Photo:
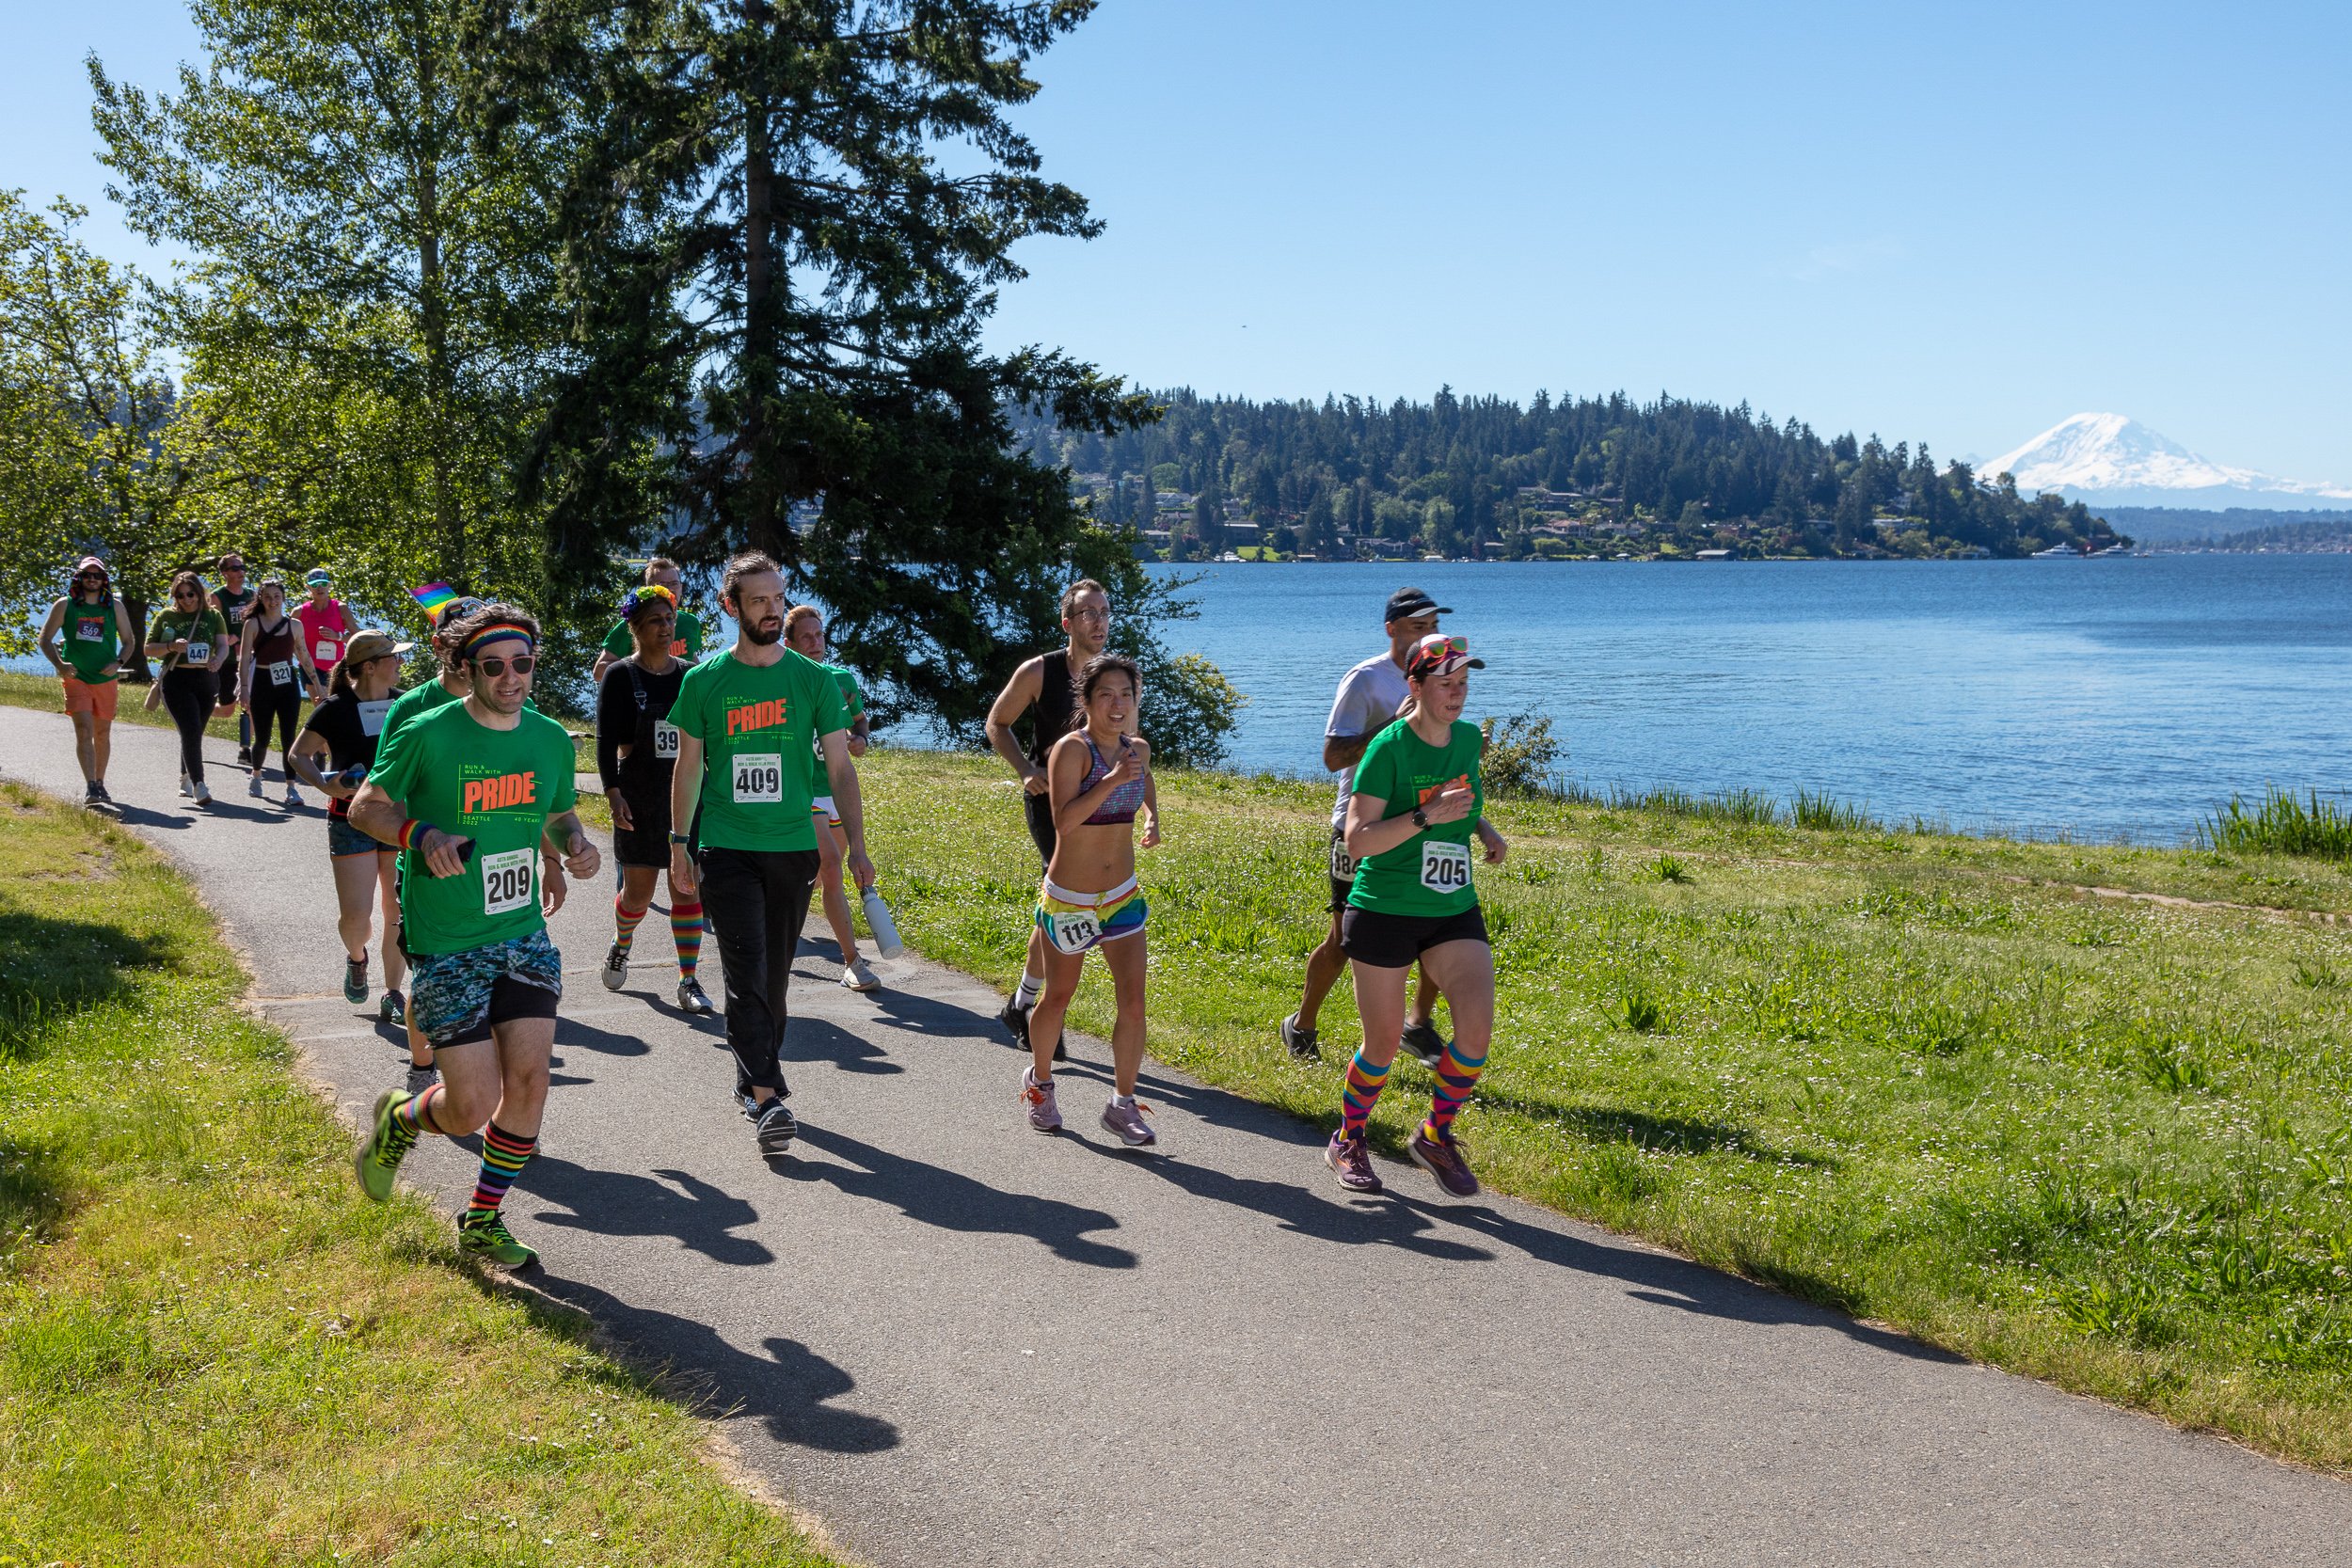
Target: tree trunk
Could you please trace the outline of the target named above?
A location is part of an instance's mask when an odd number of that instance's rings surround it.
[[[132,624],[134,632],[133,644],[122,651],[120,678],[131,684],[141,685],[151,683],[154,676],[144,653],[151,608],[148,601],[121,594],[121,601]]]
[[[790,560],[787,510],[780,496],[773,454],[767,450],[770,404],[778,388],[778,341],[785,285],[775,261],[773,198],[775,181],[772,112],[766,81],[753,81],[745,88],[744,335],[739,367],[741,385],[740,449],[749,464],[743,483],[734,488],[739,509],[736,521],[745,541],[783,562]],[[773,22],[768,0],[743,0],[743,13],[750,27],[765,31]]]
[[[416,40],[421,150],[416,173],[421,322],[428,385],[428,436],[434,529],[440,544],[438,567],[447,580],[469,592],[467,543],[451,455],[454,373],[449,360],[448,322],[437,202],[440,106],[437,101],[437,68],[432,35],[421,31]]]

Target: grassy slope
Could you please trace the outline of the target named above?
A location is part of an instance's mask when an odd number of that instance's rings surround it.
[[[447,1225],[411,1196],[381,1208],[359,1199],[349,1174],[350,1136],[293,1076],[291,1047],[237,1009],[245,981],[185,883],[128,834],[8,785],[0,790],[0,1562],[810,1563],[829,1561],[784,1519],[730,1486],[703,1454],[704,1430],[686,1409],[594,1348],[579,1317],[496,1286],[456,1258]]]
[[[1491,1184],[1911,1331],[1961,1352],[2332,1468],[2352,1468],[2352,939],[2321,921],[2084,895],[2094,885],[2189,899],[2352,911],[2352,874],[2309,862],[1869,832],[1825,832],[1580,806],[1503,804],[1495,815],[1517,847],[1508,865],[1479,879],[1497,946],[1502,1029],[1467,1134]],[[1152,906],[1152,1051],[1160,1059],[1328,1125],[1336,1124],[1340,1067],[1357,1031],[1344,986],[1324,1011],[1325,1065],[1295,1067],[1274,1038],[1322,924],[1325,790],[1273,781],[1175,774],[1161,780],[1169,842],[1141,861]],[[1016,973],[1037,875],[1002,768],[985,759],[881,752],[866,762],[875,851],[908,940],[928,954],[1004,984]],[[1406,1058],[1377,1116],[1375,1137],[1394,1153],[1431,1085]],[[1096,974],[1075,1010],[1080,1027],[1108,1032],[1108,981]]]

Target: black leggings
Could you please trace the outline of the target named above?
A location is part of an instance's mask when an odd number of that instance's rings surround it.
[[[257,773],[265,763],[270,748],[271,726],[274,721],[281,727],[282,738],[280,745],[289,784],[294,777],[291,763],[291,749],[298,735],[303,696],[301,685],[292,682],[278,686],[268,679],[266,671],[256,671],[249,705],[254,729],[250,752],[250,765]]]
[[[726,1032],[737,1061],[739,1094],[759,1086],[788,1096],[778,1055],[787,1018],[787,992],[791,966],[820,864],[818,850],[744,850],[706,846],[699,855],[700,888],[722,960]]]
[[[206,727],[217,701],[219,682],[215,672],[205,668],[186,669],[175,668],[162,674],[163,700],[179,735],[183,770],[195,784],[204,783],[203,745]]]

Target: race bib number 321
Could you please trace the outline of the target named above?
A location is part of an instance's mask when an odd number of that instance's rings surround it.
[[[1434,893],[1448,895],[1458,893],[1471,886],[1470,855],[1467,844],[1446,841],[1429,841],[1422,845],[1421,878],[1422,885]]]
[[[780,803],[782,800],[782,757],[780,753],[738,753],[733,760],[733,800],[739,804]]]
[[[514,912],[527,907],[532,899],[534,850],[523,848],[484,856],[481,863],[485,914],[493,915]]]

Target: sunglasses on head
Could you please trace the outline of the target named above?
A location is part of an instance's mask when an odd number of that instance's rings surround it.
[[[511,668],[518,676],[532,673],[536,661],[535,655],[527,655],[505,657],[479,657],[472,661],[477,671],[494,678],[503,675]]]

